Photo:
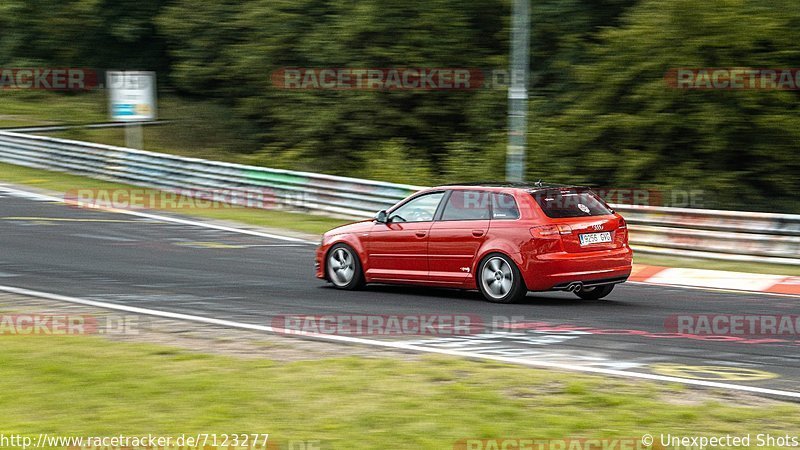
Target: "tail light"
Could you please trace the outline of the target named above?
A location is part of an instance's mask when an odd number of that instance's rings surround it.
[[[570,226],[561,224],[562,225],[547,225],[534,227],[530,229],[531,235],[535,238],[553,239],[562,235],[568,235],[572,234],[572,230]]]
[[[532,242],[533,246],[533,251],[537,254],[544,254],[557,252],[561,251],[562,244],[561,235],[570,227],[551,225],[543,225],[530,228],[530,232],[533,238]]]
[[[546,239],[553,239],[559,236],[560,232],[558,227],[553,225],[545,225],[531,228],[530,231],[531,235],[535,238]]]
[[[620,217],[618,224],[618,229],[616,235],[617,244],[622,245],[627,244],[629,240],[628,230],[627,223],[624,218]]]

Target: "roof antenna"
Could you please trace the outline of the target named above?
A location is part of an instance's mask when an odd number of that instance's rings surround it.
[[[537,182],[536,180],[535,186],[538,187],[542,187],[543,185],[542,186],[542,181],[540,178]]]

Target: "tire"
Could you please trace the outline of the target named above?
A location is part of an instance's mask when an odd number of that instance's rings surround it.
[[[580,292],[576,292],[575,294],[582,299],[587,300],[597,300],[607,296],[611,293],[614,287],[613,283],[608,285],[604,285],[587,288],[582,289]]]
[[[521,300],[527,293],[527,288],[519,270],[513,261],[505,255],[497,253],[493,253],[485,257],[478,266],[477,277],[476,283],[484,298],[490,302],[497,303],[512,303]]]
[[[356,290],[361,288],[365,285],[362,267],[359,259],[355,251],[350,246],[340,243],[331,247],[326,257],[326,272],[327,278],[333,285],[336,289],[351,290]]]

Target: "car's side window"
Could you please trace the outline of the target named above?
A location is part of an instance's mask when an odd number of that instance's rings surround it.
[[[487,192],[475,191],[453,190],[444,208],[441,221],[467,220],[488,220],[490,217],[490,194]]]
[[[432,221],[439,205],[444,195],[444,192],[437,192],[420,196],[409,201],[390,213],[389,222],[423,222]]]
[[[520,218],[520,212],[514,197],[510,194],[504,193],[494,193],[492,196],[492,218],[496,220],[511,220]]]

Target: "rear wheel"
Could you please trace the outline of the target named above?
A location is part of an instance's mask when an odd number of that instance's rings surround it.
[[[575,293],[579,298],[586,300],[596,300],[605,297],[611,293],[614,287],[613,283],[608,285],[604,285],[584,288],[580,291]]]
[[[326,264],[328,279],[336,288],[348,290],[354,290],[363,287],[364,283],[364,277],[360,261],[354,250],[349,246],[345,244],[336,244],[329,250]]]
[[[488,301],[496,303],[512,303],[525,297],[527,289],[521,276],[520,272],[514,263],[507,256],[500,254],[490,254],[482,260],[479,265],[477,285],[482,294]]]

